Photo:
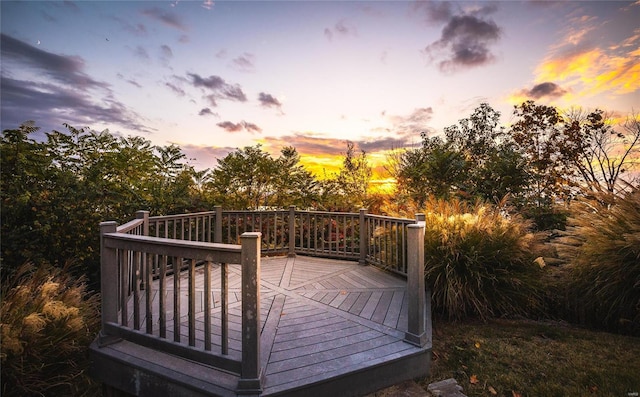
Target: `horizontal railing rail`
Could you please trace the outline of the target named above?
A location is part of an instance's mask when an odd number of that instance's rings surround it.
[[[291,255],[300,254],[338,259],[356,260],[363,264],[371,264],[404,276],[407,276],[407,226],[417,223],[417,219],[409,219],[367,214],[365,209],[357,213],[296,210],[293,206],[286,210],[248,211],[222,210],[219,206],[212,211],[178,215],[148,217],[148,234],[152,236],[193,241],[237,244],[243,232],[258,232],[262,234],[261,251],[263,255],[287,254]]]

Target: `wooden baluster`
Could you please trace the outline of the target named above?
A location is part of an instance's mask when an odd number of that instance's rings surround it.
[[[195,316],[196,307],[195,302],[196,302],[195,295],[196,291],[195,286],[195,259],[189,259],[188,276],[188,340],[189,346],[195,346]]]
[[[211,351],[212,347],[211,334],[211,312],[212,308],[211,273],[211,262],[207,260],[204,264],[204,351]]]

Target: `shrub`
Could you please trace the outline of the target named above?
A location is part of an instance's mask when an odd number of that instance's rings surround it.
[[[534,261],[534,252],[539,245],[539,237],[529,232],[530,223],[516,216],[506,217],[500,210],[481,203],[470,204],[454,200],[449,202],[440,200],[429,203],[426,213],[425,246],[425,275],[427,283],[432,290],[432,299],[434,311],[443,313],[453,320],[475,315],[483,319],[493,316],[529,314],[539,309],[540,283],[540,267]]]
[[[567,269],[569,275],[568,292],[569,303],[577,319],[589,325],[601,327],[614,331],[640,335],[640,187],[619,197],[603,192],[581,200],[573,205],[573,214],[569,219],[569,226],[559,254],[568,262]]]
[[[2,384],[1,395],[6,396],[45,395],[81,395],[91,390],[92,384],[85,371],[88,367],[87,349],[100,324],[98,296],[86,291],[85,279],[71,277],[69,266],[63,268],[41,267],[36,270],[29,263],[20,267],[9,281],[2,286],[2,301],[0,307],[1,320],[0,329],[2,341],[0,355],[2,374]]]

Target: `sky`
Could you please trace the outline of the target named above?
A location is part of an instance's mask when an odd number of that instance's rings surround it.
[[[320,177],[336,171],[350,141],[365,152],[379,174],[389,150],[419,145],[422,130],[434,135],[470,114],[483,101],[502,113],[502,124],[509,125],[514,105],[528,99],[565,109],[578,106],[591,111],[597,107],[620,117],[640,110],[640,1],[510,1],[484,2],[366,1],[4,1],[0,2],[1,60],[0,102],[2,131],[32,119],[45,132],[64,129],[63,123],[126,136],[141,136],[158,145],[178,144],[196,169],[214,168],[216,160],[241,147],[258,145],[276,157],[284,146],[296,147],[306,167]]]

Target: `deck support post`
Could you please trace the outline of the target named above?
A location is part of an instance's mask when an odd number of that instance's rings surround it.
[[[427,320],[426,315],[427,311],[424,275],[424,224],[414,224],[408,225],[407,279],[408,307],[408,329],[405,335],[405,341],[419,347],[424,347],[430,339],[427,330],[426,324]]]
[[[359,259],[358,261],[359,265],[366,266],[367,248],[368,244],[367,243],[367,235],[368,237],[367,230],[366,219],[367,209],[359,209]]]
[[[216,243],[222,243],[222,207],[220,206],[214,206],[215,216],[215,220],[214,241]]]
[[[100,222],[101,287],[101,329],[98,340],[99,346],[105,346],[120,341],[119,337],[107,334],[107,323],[118,323],[118,289],[119,281],[117,253],[116,249],[106,247],[104,235],[108,233],[116,233],[118,224],[114,221]]]
[[[242,305],[242,352],[241,375],[237,387],[237,393],[243,395],[259,395],[262,391],[262,372],[260,354],[260,264],[261,232],[246,232],[241,235],[242,249],[241,253],[242,279],[241,285]]]
[[[288,237],[289,241],[288,242],[289,248],[288,253],[288,257],[296,257],[295,248],[295,236],[296,238],[295,229],[295,212],[296,206],[292,204],[289,208],[288,231],[289,229]]]

